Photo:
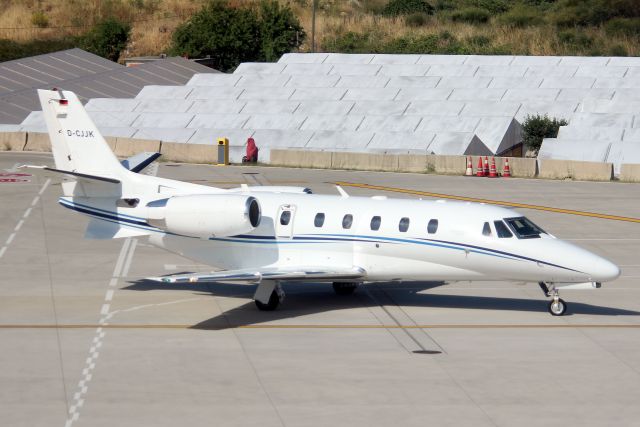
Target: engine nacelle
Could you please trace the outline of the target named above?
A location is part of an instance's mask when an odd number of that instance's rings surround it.
[[[205,195],[197,195],[175,196],[165,199],[153,201],[147,204],[147,221],[152,225],[170,233],[200,238],[223,237],[247,233],[258,227],[261,219],[261,210],[258,200],[252,196],[229,194],[209,194]]]

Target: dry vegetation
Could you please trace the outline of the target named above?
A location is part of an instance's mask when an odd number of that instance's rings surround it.
[[[377,14],[388,0],[318,0],[315,41],[318,51],[339,46],[336,42],[349,31],[370,38],[371,44],[377,46],[399,38],[418,38],[431,35],[440,37],[444,33],[450,34],[461,43],[468,44],[478,40],[489,47],[478,53],[505,53],[537,55],[577,54],[594,55],[640,55],[640,44],[637,37],[610,34],[601,26],[590,26],[579,29],[559,29],[549,22],[549,17],[541,14],[542,24],[522,27],[503,25],[494,16],[485,24],[473,24],[452,21],[448,14],[425,15],[419,25],[408,25],[405,17],[388,17]],[[125,55],[132,56],[158,54],[167,50],[174,28],[203,5],[207,0],[0,0],[3,12],[0,16],[0,38],[23,41],[81,34],[103,17],[112,15],[121,20],[132,23],[132,39]],[[279,0],[291,6],[299,18],[308,37],[300,50],[309,51],[311,47],[312,0]],[[231,4],[248,4],[255,0],[231,0]]]

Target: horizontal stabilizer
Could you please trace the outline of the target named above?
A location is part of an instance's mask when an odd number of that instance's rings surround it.
[[[124,238],[148,235],[149,233],[140,229],[135,229],[115,223],[94,218],[91,218],[87,227],[85,234],[85,239],[97,239],[99,240]]]
[[[99,182],[113,184],[121,184],[120,180],[108,177],[87,174],[71,171],[56,169],[45,166],[23,165],[18,169],[25,170],[34,175],[49,178],[58,179],[65,178],[88,182]]]
[[[208,273],[202,273],[146,278],[149,280],[167,283],[223,282],[235,282],[258,283],[264,280],[276,280],[297,281],[308,280],[327,281],[353,279],[363,279],[366,275],[365,270],[359,267],[344,268],[328,267],[324,268],[312,267],[271,267],[267,268],[246,269],[238,270],[230,270]]]
[[[139,173],[149,166],[152,163],[162,155],[156,152],[142,152],[126,159],[120,162],[122,165],[129,170],[136,173]]]

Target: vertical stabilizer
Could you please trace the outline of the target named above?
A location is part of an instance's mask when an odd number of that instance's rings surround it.
[[[52,147],[56,168],[86,174],[120,179],[126,171],[122,166],[110,148],[85,110],[79,99],[73,92],[58,90],[38,90],[38,94],[42,107]]]

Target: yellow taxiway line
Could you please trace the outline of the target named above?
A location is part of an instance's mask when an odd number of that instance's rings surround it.
[[[333,184],[345,187],[350,187],[407,194],[444,199],[448,199],[505,206],[530,209],[558,213],[605,219],[610,220],[640,223],[640,218],[627,217],[614,215],[591,212],[566,209],[537,205],[488,199],[461,196],[430,192],[401,188],[358,183],[344,182],[339,181]]]
[[[161,324],[109,324],[105,325],[95,324],[0,324],[0,330],[15,329],[93,329],[97,328],[112,329],[190,329],[190,328],[207,330],[228,329],[532,329],[549,328],[558,329],[581,328],[621,328],[640,329],[640,324],[578,324],[560,323],[558,324],[434,324],[400,325],[395,324],[385,325],[349,324],[267,324],[245,325],[228,325],[224,324],[216,325]]]

